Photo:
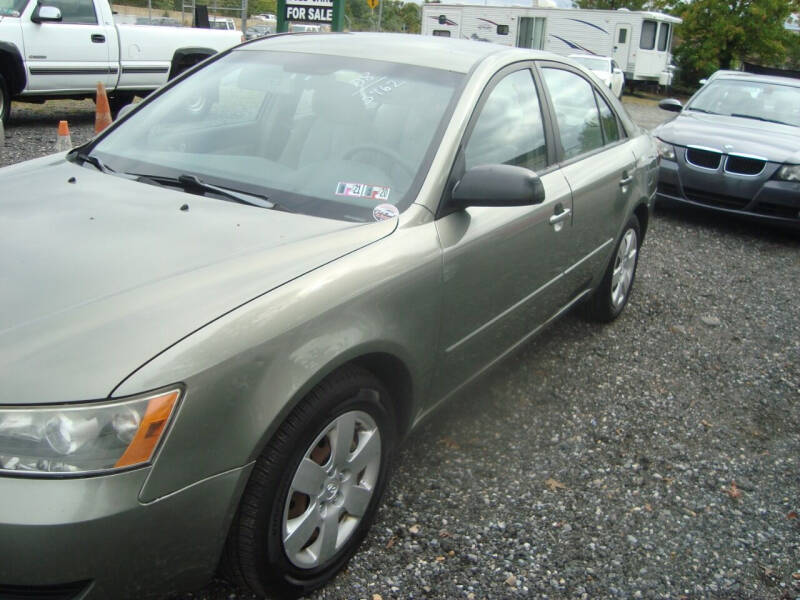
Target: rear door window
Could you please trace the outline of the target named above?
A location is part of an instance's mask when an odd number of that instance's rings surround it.
[[[565,160],[596,149],[603,146],[603,134],[600,122],[600,117],[592,86],[586,79],[570,71],[547,67],[542,70],[545,83],[552,101]]]

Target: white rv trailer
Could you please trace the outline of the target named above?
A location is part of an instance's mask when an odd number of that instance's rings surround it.
[[[617,10],[571,9],[457,4],[427,3],[423,6],[421,34],[471,39],[513,46],[546,50],[561,55],[584,53],[612,57],[624,72],[627,82],[653,81],[667,86],[671,83],[670,54],[674,27],[683,21],[679,18],[656,12]]]

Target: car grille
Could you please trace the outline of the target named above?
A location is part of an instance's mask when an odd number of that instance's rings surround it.
[[[684,187],[684,191],[687,198],[692,201],[703,204],[725,208],[736,209],[743,209],[751,200],[745,199],[718,194],[693,188]]]
[[[725,165],[725,172],[753,176],[760,174],[765,169],[766,161],[762,159],[732,155],[727,158]]]
[[[68,583],[56,585],[42,586],[21,586],[0,584],[0,599],[5,600],[72,600],[85,591],[92,583],[88,581],[82,581],[80,582]]]
[[[708,169],[717,169],[721,163],[722,154],[718,152],[696,148],[689,147],[686,151],[686,161],[692,165]]]

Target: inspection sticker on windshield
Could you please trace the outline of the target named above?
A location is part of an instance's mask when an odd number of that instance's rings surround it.
[[[376,221],[381,221],[390,219],[398,216],[399,212],[398,208],[391,204],[385,203],[377,206],[373,208],[373,216]]]
[[[385,186],[379,186],[366,184],[345,182],[339,182],[335,194],[341,196],[365,198],[382,201],[387,201],[390,193],[390,188]]]

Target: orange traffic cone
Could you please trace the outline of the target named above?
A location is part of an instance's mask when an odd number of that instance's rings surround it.
[[[95,133],[100,133],[112,123],[111,113],[108,98],[103,84],[100,81],[97,86],[96,104]]]
[[[67,120],[59,121],[57,138],[55,146],[56,152],[68,151],[72,149],[72,144]]]

